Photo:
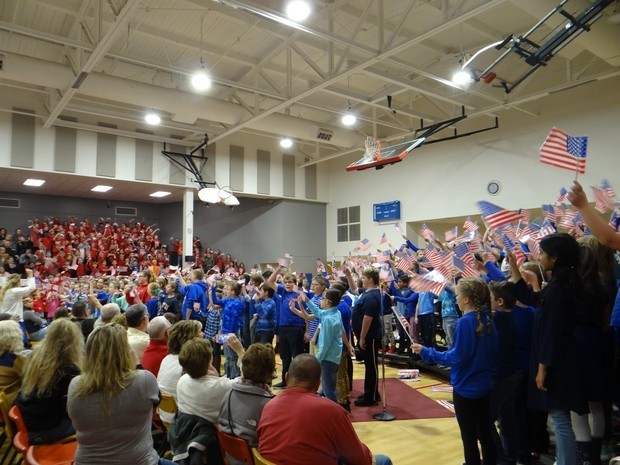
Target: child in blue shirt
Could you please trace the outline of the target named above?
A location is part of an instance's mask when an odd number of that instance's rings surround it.
[[[340,311],[337,307],[341,298],[341,292],[335,289],[327,289],[320,303],[320,307],[309,301],[305,293],[301,293],[299,302],[300,310],[295,307],[295,302],[291,300],[290,309],[296,314],[307,320],[319,319],[321,323],[318,339],[318,349],[316,357],[321,364],[322,375],[321,375],[323,395],[338,404],[337,383],[337,378],[342,352],[342,336],[344,328]],[[305,303],[313,313],[309,315],[304,308]]]
[[[491,305],[489,289],[483,280],[478,278],[463,278],[457,286],[456,295],[457,302],[463,313],[457,324],[453,348],[444,353],[415,343],[411,346],[415,353],[420,354],[425,361],[452,367],[450,376],[453,387],[453,396],[455,411],[463,443],[466,464],[480,464],[480,457],[478,447],[479,440],[482,450],[484,464],[495,464],[497,456],[496,449],[492,434],[492,424],[489,411],[490,394],[494,386],[493,373],[495,360],[496,338],[495,330],[491,318]]]
[[[242,288],[240,283],[234,282],[230,282],[225,285],[223,291],[226,297],[222,299],[217,298],[215,286],[211,286],[211,297],[213,304],[220,306],[221,310],[222,334],[226,335],[230,334],[234,334],[239,337],[240,330],[243,324],[243,313],[245,310],[245,301],[240,296]],[[240,369],[238,365],[238,356],[228,345],[224,345],[224,353],[226,358],[225,365],[225,373],[228,378],[233,379],[240,376]]]
[[[275,290],[263,283],[259,288],[255,299],[250,299],[250,312],[254,320],[256,320],[256,333],[255,342],[260,343],[272,344],[274,336],[275,327],[276,305],[273,299]]]

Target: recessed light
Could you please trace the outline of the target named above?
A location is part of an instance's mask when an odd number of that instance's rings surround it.
[[[112,189],[112,186],[100,185],[98,185],[91,189],[91,191],[98,192],[106,192]]]
[[[25,181],[24,181],[23,185],[29,186],[33,186],[38,187],[44,184],[45,182],[45,180],[43,180],[30,178]]]
[[[342,116],[341,120],[342,124],[346,126],[350,126],[355,124],[357,119],[356,116],[351,113],[346,113],[346,114]]]
[[[158,191],[151,194],[149,195],[152,197],[163,197],[167,196],[171,194],[170,192],[162,191]]]
[[[144,118],[146,122],[147,123],[151,125],[156,125],[160,124],[161,120],[160,116],[158,114],[154,113],[147,113]]]
[[[293,141],[289,138],[288,137],[281,139],[280,142],[281,147],[285,148],[289,148],[292,147],[293,143]]]
[[[294,21],[299,22],[306,20],[309,16],[311,11],[308,2],[304,0],[293,0],[287,4],[286,9],[286,14],[290,19]]]

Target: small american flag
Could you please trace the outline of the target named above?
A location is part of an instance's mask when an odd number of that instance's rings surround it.
[[[583,174],[585,173],[588,137],[571,137],[566,133],[554,127],[540,149],[540,159],[541,163],[573,171]]]
[[[612,202],[614,201],[616,197],[616,193],[607,179],[603,179],[601,182],[600,186],[606,193],[608,197]]]
[[[495,229],[503,225],[518,221],[523,217],[517,212],[510,211],[486,201],[479,201],[475,203],[481,211],[484,218],[491,229]]]
[[[390,260],[391,256],[390,251],[388,250],[386,251],[378,252],[376,257],[378,262],[387,262]]]
[[[433,231],[424,224],[423,224],[421,228],[420,233],[422,237],[431,242],[433,242],[435,238],[435,235]]]
[[[563,217],[559,224],[559,226],[569,229],[569,230],[574,228],[575,226],[575,221],[577,217],[577,212],[573,210],[567,209],[565,212]]]
[[[568,192],[564,187],[562,187],[559,192],[559,193],[556,197],[556,201],[559,203],[561,203],[567,200]]]
[[[595,198],[595,206],[596,210],[603,214],[607,212],[612,205],[612,202],[608,195],[606,191],[601,188],[592,186],[592,190]]]
[[[545,219],[539,231],[539,237],[541,238],[551,234],[553,234],[557,232],[556,228],[553,226],[549,220],[545,218]]]
[[[540,258],[540,247],[539,242],[531,238],[527,240],[527,246],[530,252],[530,255],[531,259],[535,260],[539,260]]]
[[[475,260],[473,256],[470,252],[469,249],[465,243],[462,243],[453,248],[453,252],[455,253],[457,257],[461,259],[473,267]]]
[[[494,263],[498,262],[497,261],[497,259],[495,255],[492,251],[492,250],[489,246],[485,244],[484,247],[485,253],[487,257],[488,260]]]
[[[432,266],[441,273],[444,277],[451,277],[452,267],[451,255],[447,252],[441,252],[437,249],[431,246],[429,246],[425,251],[425,255],[429,260]]]
[[[554,223],[556,222],[556,218],[555,211],[552,205],[548,204],[544,204],[546,205],[542,205],[542,210],[544,218]]]
[[[505,234],[503,237],[504,244],[506,251],[513,253],[516,259],[517,266],[521,266],[525,262],[526,258],[525,254],[521,248],[519,243],[513,243]]]
[[[452,257],[453,262],[453,266],[458,269],[461,273],[461,277],[478,277],[480,273],[476,269],[467,263],[456,256]]]
[[[387,243],[387,236],[385,232],[382,235],[379,243],[382,244]]]
[[[369,240],[365,238],[358,243],[357,248],[359,248],[359,250],[364,251],[368,250],[372,245],[372,244]]]
[[[458,226],[455,226],[455,227],[447,231],[445,231],[445,240],[448,242],[454,241],[457,238],[458,234]]]
[[[409,287],[416,292],[421,293],[429,291],[438,296],[440,296],[448,282],[439,274],[434,272],[431,272],[423,276],[417,275],[413,275],[410,280]]]
[[[556,222],[560,221],[564,214],[565,210],[565,208],[563,204],[558,206],[554,205],[553,206]]]
[[[518,212],[522,217],[523,218],[522,221],[524,224],[528,224],[530,221],[531,217],[531,213],[529,210],[523,209],[519,209]]]
[[[474,222],[472,221],[470,216],[468,216],[463,225],[464,229],[469,232],[478,230],[478,225]]]
[[[403,231],[401,227],[398,223],[394,223],[394,226],[397,232],[402,235],[403,233]]]

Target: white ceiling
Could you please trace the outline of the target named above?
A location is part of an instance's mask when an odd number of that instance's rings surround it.
[[[451,85],[450,79],[461,57],[512,34],[524,34],[561,0],[313,0],[313,15],[302,25],[284,24],[283,0],[3,0],[0,4],[0,53],[4,53],[0,82],[0,111],[34,110],[45,126],[59,125],[109,131],[98,123],[116,126],[116,133],[164,141],[180,138],[186,146],[197,145],[207,132],[212,142],[239,132],[273,136],[292,135],[304,153],[313,153],[318,161],[358,150],[367,134],[386,140],[409,134],[423,122],[443,120],[460,114],[462,105],[469,116],[463,127],[467,130],[489,126],[504,112],[524,112],[535,117],[548,93],[620,75],[620,25],[607,21],[619,7],[616,2],[605,10],[602,18],[512,92],[506,95],[499,81],[513,82],[530,67],[513,54],[496,68],[498,78],[490,84],[475,83],[465,89]],[[189,81],[201,58],[215,83],[204,95],[192,91]],[[349,104],[360,118],[354,129],[344,128],[339,121]],[[147,110],[158,110],[164,122],[157,128],[147,126],[142,119]],[[551,21],[531,37],[540,44],[553,34],[557,22]],[[568,0],[563,8],[577,14],[593,2],[586,0]],[[500,54],[493,49],[478,58],[474,65],[480,71]],[[316,139],[317,128],[326,128],[335,135],[330,143]],[[392,96],[392,109],[387,108],[387,95]]]

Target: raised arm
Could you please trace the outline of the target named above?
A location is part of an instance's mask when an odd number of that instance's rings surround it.
[[[599,242],[604,245],[616,250],[620,250],[620,235],[612,230],[605,221],[588,202],[587,197],[580,183],[574,180],[574,184],[571,188],[568,194],[568,199],[578,210],[581,214],[584,222]]]

